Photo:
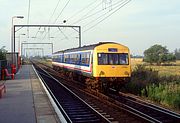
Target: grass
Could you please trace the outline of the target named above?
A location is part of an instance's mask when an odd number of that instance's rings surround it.
[[[162,84],[160,83],[157,85],[154,84],[146,86],[146,88],[142,89],[142,96],[144,96],[151,100],[152,100],[158,103],[166,106],[169,107],[176,109],[180,109],[180,85],[176,83],[164,83]]]
[[[47,59],[42,59],[38,61],[49,66],[50,67],[52,67],[52,61]]]
[[[129,87],[128,89],[135,93],[133,94],[137,94],[147,98],[153,101],[168,107],[176,110],[180,110],[180,60],[173,62],[168,65],[164,66],[166,65],[161,66],[151,65],[142,61],[142,59],[131,59],[132,67],[132,79],[131,86],[127,86]],[[156,75],[156,71],[158,72]],[[135,89],[137,90],[132,90]],[[141,93],[140,91],[141,89]]]
[[[132,58],[131,61],[132,66],[132,70],[134,70],[135,66],[141,64],[145,65],[147,68],[150,68],[154,70],[158,71],[159,75],[162,76],[169,76],[173,75],[176,76],[180,76],[180,60],[178,60],[175,62],[170,63],[170,65],[168,66],[163,66],[151,65],[144,62],[143,63],[143,59],[141,58]]]
[[[162,76],[167,76],[176,75],[180,76],[180,66],[148,66],[155,70],[159,71],[159,75]]]

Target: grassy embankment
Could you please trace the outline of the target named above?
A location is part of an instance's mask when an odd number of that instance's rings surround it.
[[[142,62],[142,59],[133,59],[131,60],[132,66],[132,80],[125,88],[126,91],[130,90],[129,92],[146,97],[146,98],[166,106],[172,108],[179,110],[180,110],[180,61],[176,61],[175,63],[172,63],[167,66],[160,66],[152,65]]]
[[[46,64],[47,66],[52,67],[52,61],[49,59],[42,59],[38,61],[42,63],[42,64]]]

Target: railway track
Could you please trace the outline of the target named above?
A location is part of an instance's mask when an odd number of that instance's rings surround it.
[[[113,94],[105,95],[92,90],[87,90],[87,92],[96,96],[97,96],[98,99],[105,101],[105,100],[111,104],[111,105],[115,105],[115,108],[118,109],[118,108],[125,111],[130,113],[131,114],[136,115],[136,117],[140,117],[138,118],[143,120],[135,121],[136,122],[155,122],[159,123],[164,122],[170,123],[173,122],[180,122],[180,115],[178,114],[158,106],[141,101],[129,96],[124,96],[124,94],[117,95]],[[117,121],[117,118],[119,117],[115,116],[116,113],[118,112],[114,111],[114,116]],[[94,104],[91,104],[92,108]],[[113,114],[111,113],[110,113],[112,116],[113,118]],[[118,121],[122,122],[124,121],[120,120]],[[90,101],[89,101],[90,103],[92,102]],[[134,120],[129,120],[132,121]],[[83,91],[82,93],[84,93]],[[127,117],[126,115],[125,117]],[[57,74],[56,75],[57,77]],[[122,116],[122,113],[121,114]]]
[[[88,123],[92,122],[103,123],[110,123],[111,121],[106,118],[89,105],[74,93],[66,87],[60,83],[58,81],[45,71],[39,67],[35,66],[36,69],[41,77],[41,78],[50,92],[55,101],[65,118],[68,123],[70,122],[75,123]],[[55,81],[57,82],[54,82]]]
[[[178,114],[176,113],[161,107],[145,102],[130,96],[125,95],[122,93],[120,93],[120,95],[109,94],[108,96],[122,103],[125,108],[130,111],[131,111],[144,118],[151,122],[164,123],[173,123],[180,122],[180,114]]]
[[[69,79],[67,82],[67,79],[59,77],[58,73],[47,66],[45,64],[45,66],[41,64],[35,63],[37,64],[44,68],[46,70],[58,80],[60,81],[69,88],[75,93],[79,96],[92,107],[98,112],[106,118],[111,122],[113,123],[124,122],[138,123],[145,122],[145,120],[143,120],[125,111],[118,107],[111,104],[107,103],[107,101],[103,100],[103,99],[93,95],[93,94],[88,93],[83,85],[79,83],[70,82]]]

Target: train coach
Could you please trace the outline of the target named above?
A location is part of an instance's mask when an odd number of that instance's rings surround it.
[[[109,88],[113,88],[117,90],[123,85],[129,81],[131,76],[131,72],[130,55],[128,47],[125,46],[118,43],[112,42],[102,42],[95,44],[86,46],[59,51],[53,54],[52,64],[54,69],[59,71],[65,73],[65,75],[69,77],[69,78],[82,80],[86,83],[88,87],[100,90],[101,91],[105,91]]]

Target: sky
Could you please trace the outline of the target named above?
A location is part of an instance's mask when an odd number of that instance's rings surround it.
[[[29,24],[42,24],[65,25],[81,26],[82,46],[96,43],[106,41],[111,41],[119,43],[129,47],[131,54],[136,55],[143,55],[144,50],[148,49],[151,45],[159,44],[167,47],[171,53],[177,48],[180,48],[180,0],[132,0],[128,3],[120,8],[119,8],[127,0],[30,0],[30,5]],[[16,51],[18,46],[17,41],[38,43],[51,42],[54,44],[54,51],[56,51],[68,48],[77,47],[78,45],[78,35],[77,30],[70,28],[50,28],[48,32],[48,28],[29,28],[29,34],[26,27],[16,32]],[[22,24],[27,24],[28,16],[28,12],[29,0],[0,0],[0,10],[1,14],[0,19],[0,47],[5,46],[8,51],[10,51],[11,45],[11,37],[12,17],[21,15],[25,17],[22,19],[13,19],[13,25]],[[48,46],[33,45],[28,47],[44,47],[46,51],[51,48]],[[66,19],[66,23],[62,22]]]

